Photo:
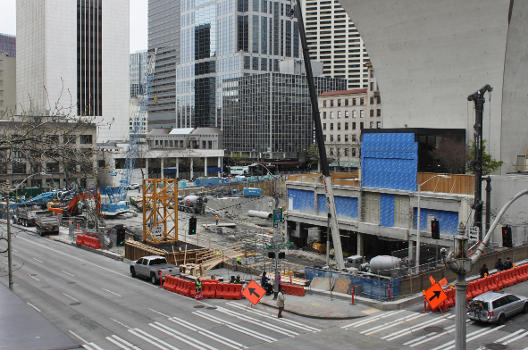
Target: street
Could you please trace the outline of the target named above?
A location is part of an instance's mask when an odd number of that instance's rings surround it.
[[[344,347],[351,349],[424,349],[447,350],[453,349],[454,314],[450,311],[445,314],[403,310],[380,312],[356,320],[326,320],[306,318],[289,314],[283,319],[276,319],[276,310],[259,304],[256,308],[248,308],[248,301],[208,300],[201,302],[166,291],[145,281],[129,277],[128,264],[16,229],[13,240],[14,252],[14,292],[28,304],[71,337],[81,342],[86,349],[189,349],[279,349],[287,347],[293,349],[332,349]],[[503,326],[477,324],[468,320],[468,349],[523,349],[528,335],[528,315],[518,315]],[[510,288],[515,293],[526,294],[527,282]],[[3,260],[0,270],[5,271],[6,267]],[[2,283],[7,284],[7,277],[2,277]]]

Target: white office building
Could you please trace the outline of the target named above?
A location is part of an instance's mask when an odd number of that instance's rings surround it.
[[[97,135],[97,142],[128,138],[129,107],[129,0],[17,0],[16,10],[17,22],[17,60],[16,65],[17,87],[17,109],[19,113],[68,113],[80,116],[94,116],[98,126]]]
[[[305,22],[307,42],[311,59],[323,62],[323,75],[336,78],[347,79],[348,89],[368,88],[368,62],[370,61],[363,41],[355,25],[337,0],[304,0],[302,3]]]

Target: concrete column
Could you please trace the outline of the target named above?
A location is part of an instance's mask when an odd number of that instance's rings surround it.
[[[208,175],[207,170],[208,164],[207,160],[209,159],[206,157],[204,157],[204,177],[207,177]]]
[[[364,254],[364,234],[359,232],[358,231],[356,235],[357,237],[357,249],[356,254],[359,255],[363,256]]]
[[[193,159],[191,156],[190,167],[190,179],[188,180],[192,181],[193,179],[194,174],[193,173]]]
[[[164,158],[160,158],[160,171],[161,173],[160,178],[164,178],[165,177],[164,174]]]
[[[176,158],[176,178],[179,178],[179,158]]]

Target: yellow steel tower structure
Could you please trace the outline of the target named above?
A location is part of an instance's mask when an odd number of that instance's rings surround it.
[[[178,241],[178,188],[176,179],[160,178],[156,179],[143,179],[142,190],[143,188],[143,241],[151,243],[158,244]]]

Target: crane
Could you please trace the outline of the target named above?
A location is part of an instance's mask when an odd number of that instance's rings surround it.
[[[130,210],[126,201],[127,197],[128,188],[130,184],[137,156],[140,137],[147,115],[150,91],[154,75],[153,73],[155,65],[155,61],[157,49],[154,49],[150,54],[143,84],[143,93],[139,99],[139,107],[135,110],[132,122],[132,129],[129,135],[129,143],[125,161],[124,172],[121,178],[119,188],[114,190],[109,187],[101,191],[107,195],[108,201],[101,205],[101,211],[106,215],[116,215]]]

